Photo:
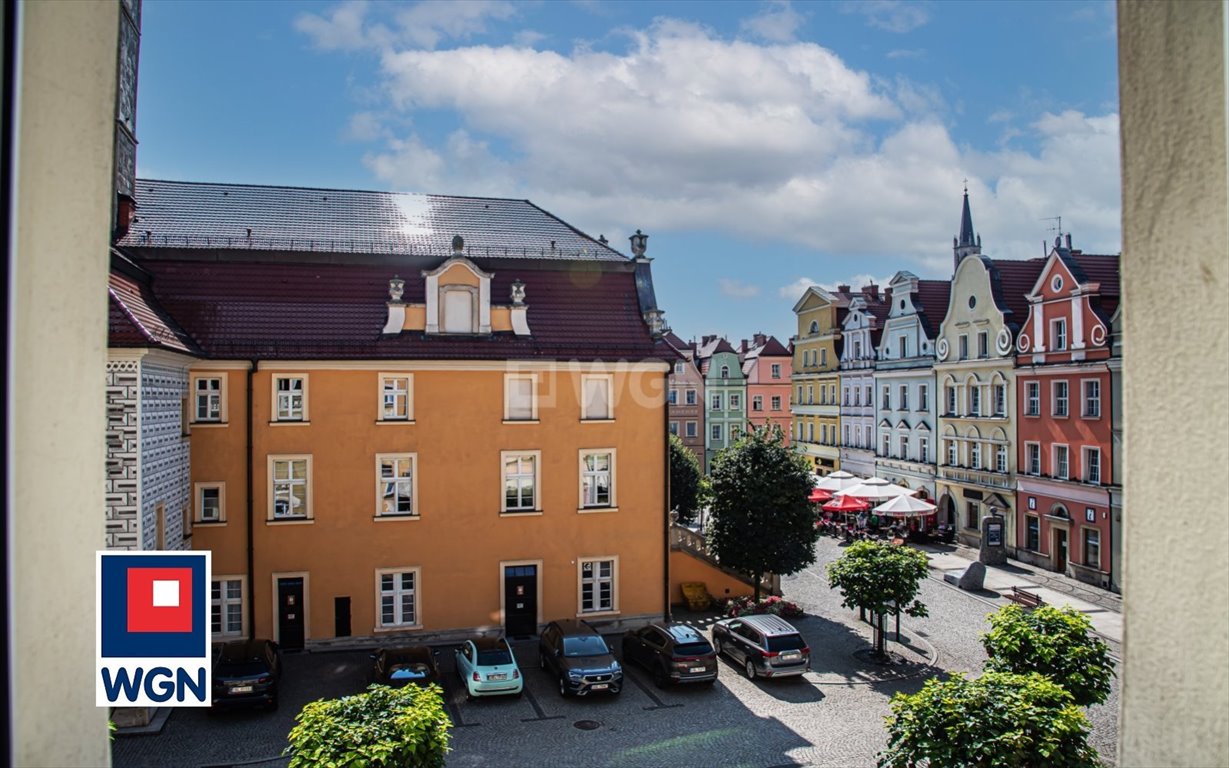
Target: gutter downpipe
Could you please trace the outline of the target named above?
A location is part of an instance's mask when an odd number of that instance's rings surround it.
[[[254,528],[253,513],[254,507],[252,495],[253,491],[253,379],[260,360],[254,359],[250,360],[246,376],[246,450],[245,459],[246,505],[246,560],[248,587],[248,638],[252,640],[255,636],[256,610],[254,574]]]
[[[664,620],[668,622],[672,621],[672,612],[670,598],[670,542],[671,532],[670,483],[669,407],[668,403],[669,379],[672,364],[662,376],[663,386],[662,394],[663,400],[664,473],[663,488],[664,492],[663,505],[664,513],[663,586],[664,608]]]

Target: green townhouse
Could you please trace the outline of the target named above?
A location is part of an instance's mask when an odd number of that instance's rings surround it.
[[[738,352],[725,338],[716,336],[703,336],[696,355],[704,378],[706,407],[705,418],[706,433],[705,440],[705,471],[708,472],[717,453],[735,442],[746,428],[746,382]]]

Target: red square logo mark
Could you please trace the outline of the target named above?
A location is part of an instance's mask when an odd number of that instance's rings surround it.
[[[192,632],[193,619],[192,570],[188,568],[144,568],[134,567],[127,570],[127,593],[128,599],[127,632]]]

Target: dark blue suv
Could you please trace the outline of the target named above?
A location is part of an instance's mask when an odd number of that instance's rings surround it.
[[[594,692],[619,693],[623,683],[623,671],[602,636],[586,622],[570,619],[551,622],[541,633],[539,645],[539,657],[542,668],[557,678],[560,695],[566,697],[570,695],[584,696]]]

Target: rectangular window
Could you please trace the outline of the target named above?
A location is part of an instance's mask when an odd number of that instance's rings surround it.
[[[946,415],[952,416],[956,414],[956,409],[957,395],[955,386],[945,386],[946,398]]]
[[[1006,445],[998,445],[995,450],[996,454],[996,471],[1005,474],[1008,472],[1008,449]]]
[[[844,387],[842,390],[842,404],[846,406],[850,405],[850,391],[849,387]]]
[[[908,450],[909,440],[907,435],[901,435],[898,439],[898,457],[903,460],[907,460],[909,451]]]
[[[853,392],[854,402],[854,406],[860,406],[862,403],[861,392],[861,388],[855,387]]]
[[[1064,381],[1055,381],[1053,384],[1053,416],[1066,417],[1069,413],[1069,391],[1068,382]]]
[[[685,373],[685,363],[682,361],[676,361],[674,368],[674,373],[677,375],[681,375]]]
[[[881,410],[891,410],[890,399],[890,387],[884,386],[882,389]]]
[[[898,346],[899,356],[901,359],[908,357],[908,339],[904,336],[898,337]]]
[[[712,424],[710,428],[710,434],[712,442],[719,442],[722,438],[722,424]]]
[[[405,570],[381,570],[376,572],[378,597],[380,609],[379,620],[379,628],[394,628],[411,627],[419,625],[417,595],[418,568]]]
[[[685,393],[685,405],[697,405],[697,390],[693,389],[687,389]]]
[[[752,410],[758,412],[763,410],[763,399],[761,395],[753,396]]]
[[[813,386],[808,384],[807,389],[807,404],[814,404],[813,393]]]
[[[380,380],[381,409],[379,418],[383,421],[408,421],[412,419],[411,379],[410,375],[390,374],[381,374]]]
[[[730,441],[737,441],[741,435],[742,431],[740,426],[736,424],[730,426]]]
[[[672,421],[669,424],[669,433],[672,435],[679,436],[679,426],[678,422]]]
[[[1084,528],[1084,545],[1083,549],[1084,559],[1083,566],[1090,568],[1100,569],[1101,565],[1100,550],[1100,534],[1099,530],[1091,528]]]
[[[880,455],[884,457],[888,457],[890,453],[890,435],[885,433],[882,437],[881,453]]]
[[[1035,552],[1040,551],[1040,521],[1038,516],[1028,515],[1026,518],[1026,548],[1031,551]]]
[[[274,376],[274,386],[276,395],[275,414],[275,421],[307,421],[306,396],[306,376]]]
[[[780,396],[772,396],[770,402],[772,412],[773,411],[782,411],[782,400]]]
[[[225,483],[196,483],[196,512],[195,523],[220,523],[226,521],[224,491]]]
[[[616,561],[612,559],[580,559],[579,564],[580,592],[580,613],[612,612],[617,610],[615,583]]]
[[[993,384],[994,410],[994,415],[998,417],[1006,417],[1006,388],[1004,384]]]
[[[722,399],[720,394],[712,394],[710,404],[710,410],[717,411],[721,410],[721,401]]]
[[[612,398],[612,377],[608,375],[594,375],[590,376],[582,376],[582,420],[609,420],[614,418]]]
[[[670,388],[668,392],[667,399],[668,404],[673,406],[678,404],[678,393],[677,389]]]
[[[982,459],[981,443],[975,440],[971,445],[970,453],[971,457],[971,466],[975,469],[982,469]]]
[[[820,350],[820,366],[826,366],[828,361],[827,360],[827,350],[828,349],[824,348]]]
[[[685,428],[685,436],[689,438],[695,438],[697,435],[697,421],[687,421]]]
[[[815,442],[814,435],[814,422],[808,422],[807,426],[808,442]]]
[[[1051,333],[1053,341],[1052,351],[1063,351],[1067,349],[1067,323],[1065,318],[1056,319],[1051,322]]]
[[[860,445],[864,445],[867,449],[871,449],[873,447],[872,426],[865,426],[865,442]]]
[[[223,379],[219,377],[199,377],[193,379],[194,389],[193,422],[220,422],[224,420],[223,409]]]
[[[1036,476],[1041,474],[1041,459],[1040,444],[1036,443],[1025,443],[1025,452],[1026,470],[1027,474]]]
[[[977,348],[978,357],[983,359],[988,357],[988,331],[979,331],[977,335]]]
[[[238,637],[243,635],[243,603],[244,583],[242,578],[222,577],[211,581],[211,627],[214,637]]]
[[[1083,382],[1083,405],[1082,416],[1089,418],[1099,418],[1101,414],[1101,404],[1100,381],[1095,379],[1091,380],[1087,380]]]
[[[376,456],[377,476],[376,480],[377,498],[376,516],[410,516],[417,515],[415,484],[416,454],[380,454]]]
[[[311,456],[269,456],[271,520],[311,519],[311,511],[310,472]]]
[[[1025,415],[1030,416],[1040,416],[1040,382],[1027,382],[1025,385],[1025,394],[1026,400]]]
[[[581,508],[610,508],[615,506],[613,486],[614,472],[614,450],[607,450],[582,452],[580,457],[581,487]]]
[[[850,443],[850,427],[847,423],[843,428],[843,444],[848,446]]]
[[[540,458],[540,452],[501,452],[501,460],[503,467],[504,490],[502,512],[529,512],[539,510],[537,489],[539,485],[538,475]]]
[[[898,410],[908,410],[909,406],[909,400],[908,395],[909,389],[907,385],[899,385],[899,401]]]
[[[781,379],[781,364],[775,364],[771,364],[771,377],[774,379]]]
[[[966,333],[959,336],[959,359],[964,360],[968,359],[969,353],[968,337]]]
[[[1069,454],[1068,447],[1064,445],[1054,445],[1054,476],[1060,479],[1067,479],[1069,476]]]
[[[918,399],[919,401],[918,410],[923,411],[927,411],[929,408],[928,395],[928,384],[920,384],[918,387]]]
[[[929,463],[929,443],[928,438],[924,435],[919,436],[919,450],[918,461],[921,463]]]
[[[803,404],[803,387],[800,385],[798,385],[797,399],[796,404]]]
[[[972,501],[966,502],[966,513],[965,524],[967,528],[976,529],[980,526],[980,514],[979,503]]]
[[[871,384],[865,387],[865,395],[863,403],[868,406],[873,406],[872,388]]]
[[[504,378],[505,388],[505,400],[504,421],[534,421],[538,418],[536,393],[537,385],[537,377],[532,374],[506,374]]]
[[[981,388],[977,385],[971,385],[969,388],[969,411],[972,416],[981,416],[980,402]]]
[[[1094,448],[1086,447],[1084,450],[1084,480],[1089,483],[1096,484],[1101,484],[1101,456],[1099,448]]]
[[[821,427],[822,433],[821,438],[821,442],[826,445],[829,441],[828,434],[828,424],[822,424]]]
[[[948,448],[947,465],[950,466],[958,466],[958,445],[956,440],[948,440],[947,443]]]
[[[737,410],[741,409],[741,395],[736,393],[729,393],[729,410]]]

